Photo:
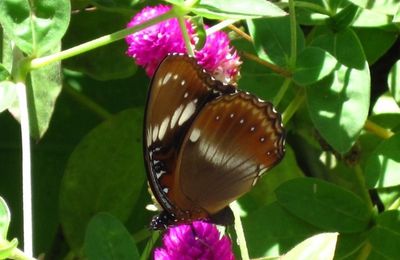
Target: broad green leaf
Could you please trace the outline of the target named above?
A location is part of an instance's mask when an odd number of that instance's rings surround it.
[[[400,254],[400,210],[393,210],[384,212],[378,216],[377,220],[377,224],[371,231],[369,235],[369,240],[372,248],[371,251],[372,259],[397,259]]]
[[[85,137],[70,156],[60,190],[60,217],[66,239],[73,250],[77,250],[82,246],[85,228],[92,216],[99,212],[109,212],[122,221],[126,221],[140,194],[144,184],[145,175],[141,141],[142,133],[142,111],[132,109],[122,112],[103,123],[97,127]]]
[[[61,62],[56,62],[46,66],[32,71],[30,75],[30,81],[28,81],[26,87],[27,92],[30,126],[30,133],[33,138],[40,139],[44,135],[48,128],[55,106],[56,100],[61,91],[62,86],[61,71]],[[15,102],[12,108],[10,108],[10,112],[19,120],[19,111],[18,102]],[[61,47],[59,45],[52,53],[59,51]]]
[[[365,230],[371,220],[371,213],[366,203],[353,193],[346,190],[336,185],[314,178],[298,178],[287,182],[280,186],[276,191],[276,195],[279,203],[287,210],[310,224],[328,231],[335,231],[343,233],[350,233],[359,232]]]
[[[198,15],[202,16],[209,19],[244,19],[248,18],[269,17],[275,17],[284,16],[288,14],[282,10],[272,3],[267,1],[259,0],[249,0],[245,1],[239,0],[225,0],[221,1],[205,0],[200,0],[200,2],[193,7],[191,11]]]
[[[43,0],[32,1],[28,0],[2,0],[0,3],[0,22],[6,33],[15,43],[21,50],[30,55],[40,55],[50,50],[59,42],[68,27],[70,15],[70,0],[47,1]]]
[[[309,238],[297,245],[282,257],[280,258],[283,260],[288,260],[295,259],[299,260],[318,259],[322,259],[326,260],[335,258],[334,257],[336,244],[338,236],[338,233],[324,233],[318,234],[313,236]]]
[[[131,235],[119,220],[111,215],[106,213],[99,213],[90,220],[86,232],[84,244],[84,252],[88,260],[109,259],[132,260],[140,258],[139,254]]]
[[[256,211],[250,212],[247,216],[242,219],[246,239],[251,259],[266,256],[278,256],[284,254],[301,241],[322,231],[296,217],[285,210],[276,202],[275,202],[263,207]]]
[[[309,85],[318,81],[330,74],[334,69],[337,64],[337,60],[330,54],[326,51],[320,48],[312,47],[308,47],[303,50],[297,57],[297,62],[295,70],[294,69],[293,79],[297,84],[302,85]]]
[[[7,205],[5,201],[1,196],[0,198],[0,240],[6,240],[7,238],[8,229],[11,219],[11,215]]]
[[[393,23],[400,23],[400,5],[399,5],[397,10],[393,18]]]
[[[10,76],[10,73],[8,71],[5,66],[3,66],[0,62],[0,82],[5,80],[9,78],[8,77]]]
[[[9,242],[7,241],[3,242],[1,247],[0,250],[0,259],[9,259],[13,254],[14,249],[16,249],[18,245],[18,241],[15,237],[13,240]]]
[[[276,197],[274,192],[277,187],[286,181],[296,178],[303,177],[304,175],[298,165],[293,151],[290,146],[286,145],[285,155],[282,161],[276,166],[265,174],[257,183],[253,189],[240,199],[240,204],[242,209],[247,212],[259,208],[276,201]]]
[[[400,134],[398,133],[393,136],[389,139],[383,141],[376,149],[369,158],[365,166],[365,173],[367,186],[370,188],[380,188],[400,185],[400,176],[398,173],[400,170]]]
[[[388,76],[388,84],[390,92],[396,101],[399,106],[400,106],[400,60],[398,60],[392,67]]]
[[[339,234],[336,247],[335,254],[335,259],[341,260],[344,259],[354,259],[354,255],[366,244],[368,233],[369,235],[369,230],[367,230],[367,231],[359,233],[347,234]]]
[[[394,116],[400,114],[400,107],[396,101],[395,100],[392,94],[389,93],[389,91],[385,93],[384,93],[380,96],[378,98],[375,102],[375,103],[372,109],[372,114],[374,115],[387,114],[391,114]]]
[[[12,70],[13,58],[14,60],[12,46],[13,44],[11,39],[5,34],[4,30],[0,29],[0,61],[3,67],[9,72]]]
[[[379,28],[373,27],[375,28],[353,28],[359,38],[366,56],[369,65],[371,65],[377,61],[381,57],[386,53],[395,42],[398,37],[396,33],[391,30],[387,30],[377,27]]]
[[[397,0],[382,0],[378,1],[364,0],[348,0],[351,2],[363,8],[368,9],[375,12],[387,14],[392,15],[394,15],[397,10],[399,6],[399,1]]]
[[[85,73],[98,80],[106,80],[124,78],[133,75],[137,68],[133,59],[127,56],[125,53],[127,47],[125,41],[118,41],[66,60],[63,63],[67,68]],[[72,17],[71,24],[63,40],[64,48],[69,48],[79,44],[96,38],[108,33],[112,33],[125,27],[129,20],[128,16],[117,13],[107,12],[99,10],[95,12],[79,12]]]
[[[382,203],[385,209],[385,210],[390,209],[397,206],[400,201],[400,185],[396,185],[398,186],[394,186],[385,188],[380,188],[376,189],[377,192],[380,200]]]
[[[351,25],[352,23],[356,18],[359,12],[359,7],[353,4],[349,3],[349,4],[337,13],[332,17],[328,21],[329,26],[335,30],[338,31],[345,29]]]
[[[335,34],[329,33],[317,37],[313,44],[330,52],[342,64],[335,69],[334,73],[306,89],[307,104],[311,119],[313,123],[323,138],[336,150],[341,153],[347,152],[353,145],[364,125],[368,115],[370,96],[370,76],[368,66],[359,41],[353,31],[348,29]]]
[[[9,81],[4,81],[0,82],[0,113],[7,109],[11,108],[15,102],[17,102],[18,97],[17,95],[16,86],[13,82]]]
[[[370,10],[366,9],[361,9],[352,25],[352,26],[356,27],[360,27],[367,28],[365,27],[371,28],[375,28],[380,27],[387,26],[392,24],[392,16],[381,13],[374,12]]]
[[[283,67],[288,66],[288,62],[290,57],[291,47],[290,21],[288,16],[284,17],[270,18],[247,20],[247,24],[251,35],[254,40],[254,45],[257,53],[260,58],[265,59]],[[299,53],[303,50],[305,41],[303,33],[301,29],[297,26],[297,48]]]

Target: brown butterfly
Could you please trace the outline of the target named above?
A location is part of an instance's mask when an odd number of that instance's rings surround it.
[[[263,101],[249,93],[240,91],[231,85],[226,85],[216,80],[201,68],[194,59],[185,55],[174,54],[166,57],[161,63],[156,71],[151,83],[147,101],[144,128],[144,154],[150,188],[164,211],[154,217],[150,225],[153,230],[162,229],[173,224],[186,223],[199,219],[204,219],[214,223],[227,225],[233,223],[233,215],[228,205],[248,191],[255,185],[264,172],[276,165],[284,157],[284,132],[281,121],[281,116],[276,112],[271,103]]]

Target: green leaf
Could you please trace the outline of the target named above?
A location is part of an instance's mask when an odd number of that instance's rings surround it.
[[[347,29],[336,34],[328,33],[317,37],[313,44],[326,50],[336,57],[341,66],[337,66],[333,74],[311,86],[306,89],[307,104],[311,119],[313,123],[323,138],[336,150],[341,153],[345,153],[352,147],[364,125],[368,115],[370,96],[370,76],[368,66],[359,41],[353,31]]]
[[[380,200],[382,203],[385,209],[390,209],[394,206],[396,207],[400,201],[400,185],[396,186],[393,186],[385,188],[380,188],[376,189],[377,192]]]
[[[371,231],[369,235],[369,240],[372,247],[371,255],[378,257],[375,259],[397,259],[400,254],[400,210],[393,210],[391,211],[387,211],[379,215],[377,219],[377,224]]]
[[[314,178],[298,178],[287,182],[280,186],[276,191],[276,195],[279,203],[290,212],[307,222],[318,227],[328,231],[336,231],[346,233],[360,232],[366,229],[371,219],[371,213],[367,205],[355,194],[344,189],[339,186]]]
[[[9,81],[4,81],[0,82],[0,113],[7,109],[11,108],[17,101],[18,98],[15,84],[13,82]]]
[[[367,240],[367,236],[369,235],[369,230],[367,230],[367,231],[359,233],[347,234],[339,234],[335,252],[335,259],[355,259],[354,254],[357,254],[358,251],[365,244]]]
[[[396,101],[399,106],[400,106],[400,60],[398,60],[392,67],[388,76],[388,84],[390,92]]]
[[[251,258],[255,258],[267,256],[276,256],[285,253],[295,246],[298,243],[314,234],[322,232],[320,230],[313,226],[292,215],[281,207],[276,201],[263,207],[256,211],[250,212],[247,216],[242,219],[247,244]]]
[[[330,74],[334,69],[337,64],[337,60],[331,55],[326,51],[320,48],[312,47],[305,48],[298,56],[296,68],[293,75],[293,79],[297,84],[302,85],[309,85],[318,81]]]
[[[127,56],[125,53],[127,47],[125,41],[118,41],[83,54],[68,59],[63,62],[66,68],[86,73],[92,77],[99,80],[108,80],[128,77],[135,73],[137,68],[133,59]],[[77,13],[72,17],[71,24],[68,31],[63,40],[64,48],[70,48],[79,44],[118,30],[125,27],[129,20],[128,16],[118,13],[114,13],[98,10],[95,12],[81,12]]]
[[[61,91],[62,86],[61,73],[61,62],[56,62],[44,67],[32,71],[30,75],[30,81],[28,81],[26,87],[29,109],[30,131],[31,136],[36,139],[40,139],[44,135],[48,128],[55,106],[56,100]],[[19,121],[19,105],[16,101],[11,109],[10,107],[10,111]],[[59,45],[52,53],[59,51],[61,47]]]
[[[0,63],[0,84],[1,82],[2,81],[7,80],[9,78],[10,74],[6,68]]]
[[[66,239],[74,251],[82,246],[86,226],[92,216],[99,212],[109,212],[122,221],[127,219],[139,196],[144,184],[145,175],[141,141],[142,133],[142,111],[132,109],[122,112],[103,123],[97,127],[85,137],[70,156],[60,190],[60,217]]]
[[[276,201],[276,197],[274,191],[278,187],[283,183],[289,180],[305,176],[297,164],[295,156],[293,151],[290,146],[286,145],[285,155],[282,161],[276,166],[265,174],[257,183],[253,189],[240,199],[240,205],[243,210],[247,212],[264,206]]]
[[[90,220],[86,232],[84,244],[84,252],[87,257],[94,260],[101,259],[122,259],[131,260],[140,258],[138,251],[130,234],[118,219],[109,214],[103,213],[99,213]]]
[[[55,46],[60,40],[68,27],[70,15],[70,1],[66,0],[52,1],[48,1],[42,0],[38,1],[22,0],[2,0],[0,3],[0,22],[6,33],[15,43],[21,50],[28,54],[40,55],[46,52]]]
[[[14,249],[16,249],[18,245],[18,241],[15,237],[13,240],[9,242],[8,241],[2,242],[5,244],[1,246],[0,251],[0,259],[9,259],[13,254]]]
[[[381,13],[374,12],[370,10],[366,9],[361,9],[352,25],[352,26],[356,27],[373,28],[382,27],[390,25],[393,25],[391,20],[392,18],[391,16]]]
[[[392,15],[394,15],[397,10],[399,6],[399,1],[397,0],[374,1],[367,0],[348,0],[351,2],[361,7],[378,13],[382,13]]]
[[[379,188],[400,185],[400,176],[398,173],[400,170],[400,133],[393,136],[389,139],[383,141],[376,149],[369,158],[365,166],[366,185],[370,188]]]
[[[220,1],[206,0],[202,0],[192,8],[191,11],[196,14],[204,17],[210,19],[244,19],[248,18],[269,17],[275,17],[284,16],[288,14],[282,10],[274,4],[267,1],[259,0],[249,0],[245,1],[239,0],[229,0]]]
[[[355,5],[350,3],[336,14],[328,20],[328,23],[334,30],[339,31],[345,29],[351,25],[353,21],[357,18],[357,14],[359,13],[359,7]]]
[[[324,233],[318,234],[313,236],[309,238],[297,245],[282,257],[281,258],[282,260],[299,259],[323,259],[327,260],[329,259],[333,259],[335,254],[335,248],[338,236],[338,233]]]
[[[386,53],[395,42],[398,37],[393,31],[375,27],[373,28],[353,28],[359,38],[366,56],[369,65],[373,64]],[[379,41],[375,40],[379,38]]]
[[[11,219],[11,215],[7,205],[4,199],[0,196],[0,241],[2,240],[6,240],[9,226]]]
[[[288,16],[284,17],[247,20],[247,24],[251,35],[254,40],[254,46],[259,57],[272,62],[280,66],[285,67],[288,65],[291,49],[290,21]],[[299,52],[303,50],[305,41],[303,33],[301,29],[297,26],[297,48]]]

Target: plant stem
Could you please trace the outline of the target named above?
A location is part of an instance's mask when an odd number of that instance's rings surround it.
[[[368,119],[365,123],[364,128],[368,131],[384,139],[388,139],[394,135],[395,134],[391,131],[382,127],[375,123],[369,120]]]
[[[369,194],[368,189],[365,183],[365,179],[361,168],[359,164],[356,164],[354,168],[355,173],[357,181],[357,185],[359,186],[361,191],[363,192],[362,197],[363,195],[363,199],[367,204],[371,212],[373,212],[373,205]]]
[[[122,39],[128,35],[136,32],[165,20],[175,17],[175,13],[173,9],[166,13],[138,25],[118,31],[114,33],[100,37],[91,41],[87,42],[63,51],[47,56],[34,59],[30,62],[30,70],[39,68],[47,65],[51,63],[72,57],[77,55],[94,49],[111,43],[116,41]]]
[[[235,225],[234,223],[236,233],[237,235],[238,244],[240,249],[241,255],[242,260],[250,260],[245,237],[242,224],[241,221],[240,212],[240,208],[239,204],[235,201],[234,202],[230,204],[230,206],[233,212],[235,220]]]
[[[239,35],[244,39],[247,41],[252,43],[253,41],[250,35],[249,35],[232,24],[228,25],[229,30],[230,29]]]
[[[297,110],[299,107],[303,102],[305,98],[305,90],[302,88],[300,88],[294,99],[293,99],[284,112],[282,116],[282,123],[285,125]]]
[[[29,117],[27,98],[26,87],[23,82],[17,82],[16,84],[18,96],[20,115],[21,136],[22,146],[22,182],[23,204],[23,228],[24,248],[25,254],[31,257],[33,254],[33,243],[32,239],[33,235],[32,220],[32,194],[31,171],[31,147],[30,140]]]
[[[273,101],[273,105],[276,107],[278,106],[282,99],[283,99],[284,95],[289,87],[291,82],[291,79],[286,77],[283,83],[278,92]]]
[[[256,62],[264,66],[281,75],[285,77],[290,77],[291,75],[292,74],[288,71],[282,68],[260,58],[250,53],[246,52],[240,52],[241,56],[242,56],[248,59]]]
[[[182,16],[178,16],[178,20],[183,37],[185,45],[188,55],[194,57],[194,52],[192,46],[191,47],[190,37],[187,30],[185,23],[184,17]]]
[[[145,249],[144,249],[142,254],[140,258],[140,260],[143,260],[150,259],[150,255],[153,247],[154,247],[154,245],[158,239],[160,234],[160,232],[152,232],[152,236],[151,237],[146,245]]]
[[[219,31],[224,28],[227,27],[231,26],[234,23],[238,21],[238,20],[231,19],[227,19],[227,20],[222,21],[219,23],[211,27],[206,30],[207,34],[208,35],[209,35],[218,31]]]

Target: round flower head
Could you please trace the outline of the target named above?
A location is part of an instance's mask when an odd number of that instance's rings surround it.
[[[186,49],[181,30],[178,21],[174,18],[162,22],[130,35],[125,38],[128,45],[127,55],[133,57],[138,65],[144,67],[148,76],[152,77],[156,68],[167,54],[172,53],[186,53]],[[207,36],[205,46],[200,50],[195,52],[195,57],[204,68],[220,81],[227,83],[234,84],[238,78],[240,62],[239,57],[230,44],[228,36],[223,32],[217,32]],[[152,7],[146,7],[132,18],[127,26],[130,27],[137,25],[165,13],[171,9],[171,6],[159,5]],[[187,19],[185,23],[190,39],[192,46],[195,44],[196,38],[194,27]]]
[[[128,35],[125,39],[128,45],[127,55],[133,57],[138,65],[144,67],[148,76],[153,76],[155,70],[164,57],[169,53],[184,53],[186,49],[181,31],[179,25],[178,20],[174,18],[162,22],[130,35]],[[172,8],[169,6],[159,5],[152,7],[146,7],[134,16],[132,20],[128,23],[127,27],[131,27],[139,24],[168,12]],[[190,34],[194,34],[194,30],[189,22],[186,22],[186,26]]]
[[[194,223],[181,225],[169,228],[163,238],[163,247],[155,249],[154,256],[154,260],[173,260],[177,259],[192,260],[198,259],[203,260],[230,260],[235,259],[231,249],[231,243],[229,238],[225,236],[220,237],[220,234],[215,225],[200,221],[192,222]]]

